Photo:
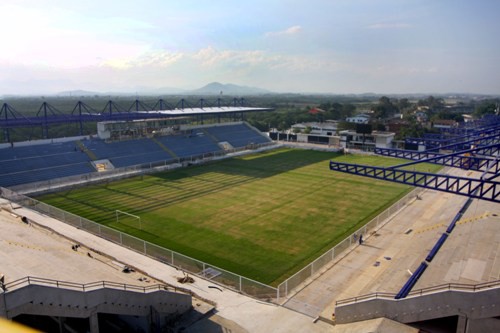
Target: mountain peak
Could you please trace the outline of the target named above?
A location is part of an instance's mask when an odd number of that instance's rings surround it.
[[[217,94],[217,95],[221,94],[228,95],[253,95],[266,94],[271,92],[264,89],[253,87],[244,86],[240,86],[235,84],[223,84],[219,82],[212,82],[198,89],[192,91],[191,93],[202,95],[200,94],[212,95]]]

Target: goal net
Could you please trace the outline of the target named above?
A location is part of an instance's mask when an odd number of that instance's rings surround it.
[[[139,216],[122,211],[118,210],[116,210],[116,222],[119,223],[132,227],[141,229],[142,231],[142,224],[141,219]]]

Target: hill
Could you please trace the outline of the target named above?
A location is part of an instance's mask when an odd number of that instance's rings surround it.
[[[268,94],[272,92],[264,89],[253,87],[243,86],[232,84],[224,84],[217,82],[213,82],[193,91],[189,92],[196,95],[255,95]]]

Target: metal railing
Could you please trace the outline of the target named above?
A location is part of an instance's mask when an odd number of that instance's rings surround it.
[[[85,292],[104,288],[145,293],[157,291],[171,291],[191,294],[191,291],[187,289],[159,284],[147,286],[142,286],[132,285],[107,281],[101,281],[84,284],[50,279],[28,276],[23,278],[6,283],[4,286],[6,292],[10,292],[23,287],[31,285],[47,286],[52,287],[81,291]]]
[[[451,283],[434,286],[421,289],[410,292],[407,297],[417,296],[421,296],[440,292],[451,291],[460,291],[473,292],[496,288],[500,288],[500,280],[496,280],[494,281],[486,282],[474,285],[468,284]],[[359,302],[376,299],[390,299],[394,300],[396,293],[371,293],[364,295],[358,296],[336,301],[336,306],[358,303]]]

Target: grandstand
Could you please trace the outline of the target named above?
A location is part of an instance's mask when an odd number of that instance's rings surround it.
[[[57,143],[23,146],[7,147],[0,150],[0,162],[2,167],[0,170],[0,185],[7,187],[34,182],[47,181],[52,179],[89,173],[95,171],[90,163],[89,157],[77,150],[76,142],[57,142]]]
[[[74,176],[84,177],[103,170],[97,170],[92,161],[107,160],[115,174],[129,167],[151,168],[155,166],[177,163],[187,160],[191,161],[226,154],[228,145],[221,145],[222,142],[229,144],[231,151],[252,148],[273,143],[270,139],[244,122],[237,122],[211,125],[190,126],[186,125],[180,126],[176,132],[166,135],[137,138],[119,141],[109,141],[93,136],[47,140],[36,142],[15,143],[11,145],[4,145],[0,150],[0,186],[9,187],[49,181],[66,177],[70,180],[75,180]]]
[[[207,331],[216,323],[217,329],[239,332],[281,331],[338,332],[393,332],[498,332],[500,327],[500,315],[498,303],[500,286],[500,232],[498,203],[491,200],[471,199],[435,188],[426,188],[416,193],[397,210],[383,217],[375,230],[365,231],[363,243],[350,238],[341,255],[331,253],[324,268],[311,275],[293,290],[285,289],[285,298],[275,300],[280,306],[270,305],[235,292],[211,280],[213,269],[210,276],[196,275],[197,283],[187,287],[216,303],[220,314],[193,324],[184,332]],[[115,170],[125,173],[130,167],[153,168],[175,163],[180,164],[271,144],[270,140],[244,122],[226,124],[185,126],[168,134],[114,141],[93,137],[81,137],[30,145],[17,144],[0,149],[0,186],[29,191],[44,183],[64,177],[70,182],[77,178],[84,181],[92,174],[114,174]],[[17,224],[22,217],[90,246],[97,254],[104,253],[122,263],[131,264],[139,270],[150,273],[153,278],[179,286],[175,279],[181,272],[149,257],[119,246],[30,209],[4,200],[3,223]],[[9,249],[0,254],[13,254],[25,259],[30,256],[11,250],[24,246],[26,251],[45,250],[49,243],[25,242],[12,231],[7,237],[4,233],[1,240],[9,244]],[[446,177],[481,179],[481,172],[448,168],[442,173]],[[6,287],[12,286],[15,274],[32,274],[27,271],[12,269],[15,264],[10,261]],[[114,171],[98,171],[91,162],[108,160]],[[39,299],[40,307],[22,304],[15,314],[22,314],[22,307],[31,309],[32,313],[45,311]],[[55,282],[41,279],[41,283],[50,284]],[[63,317],[62,312],[55,312],[54,316]],[[90,331],[97,332],[90,321]],[[4,313],[9,313],[4,301]],[[314,262],[309,269],[314,272]],[[56,281],[58,276],[48,276]]]

